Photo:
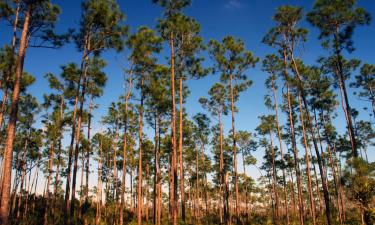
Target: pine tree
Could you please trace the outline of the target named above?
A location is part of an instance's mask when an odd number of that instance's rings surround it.
[[[234,177],[236,200],[236,216],[239,217],[239,200],[238,185],[237,162],[237,153],[235,123],[235,114],[236,110],[235,103],[239,98],[239,94],[247,89],[252,83],[245,74],[247,69],[254,67],[258,60],[251,52],[245,49],[244,42],[231,36],[223,37],[222,43],[214,40],[211,40],[209,44],[209,52],[215,63],[214,70],[219,72],[221,81],[226,84],[226,88],[230,94],[229,95],[229,99],[232,118],[232,135],[233,143]]]
[[[351,53],[354,51],[352,36],[355,28],[358,26],[369,24],[370,20],[370,15],[362,8],[357,6],[355,0],[334,1],[330,0],[322,0],[315,3],[312,11],[308,13],[307,17],[309,22],[314,26],[316,26],[320,31],[319,39],[322,39],[322,46],[327,49],[333,62],[332,67],[333,74],[337,79],[343,100],[343,107],[346,119],[349,136],[351,141],[353,156],[358,157],[357,147],[351,115],[351,107],[350,107],[346,84],[347,77],[344,72],[343,51]]]
[[[20,1],[20,12],[22,12],[23,26],[20,40],[17,60],[14,64],[15,72],[15,78],[11,100],[10,112],[10,116],[7,129],[6,145],[4,153],[3,176],[1,187],[0,222],[3,224],[8,224],[9,206],[11,182],[11,167],[13,156],[13,147],[17,120],[17,116],[21,82],[23,73],[23,69],[27,47],[57,47],[62,45],[61,40],[52,30],[59,14],[59,8],[51,3],[49,0],[44,0],[42,1]],[[36,44],[30,44],[32,39],[34,39]],[[42,41],[38,38],[42,37]]]

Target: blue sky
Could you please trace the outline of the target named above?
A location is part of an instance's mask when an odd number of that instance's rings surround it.
[[[262,37],[273,25],[272,16],[278,6],[288,4],[302,6],[307,12],[311,9],[314,1],[291,0],[194,0],[192,5],[185,10],[186,14],[195,18],[201,25],[201,33],[206,43],[211,39],[221,39],[228,34],[245,40],[247,49],[253,52],[255,56],[262,57],[275,51],[261,43]],[[36,83],[29,89],[32,94],[41,99],[43,94],[48,91],[48,85],[42,76],[48,72],[60,74],[59,66],[72,62],[79,63],[81,55],[76,50],[74,45],[68,45],[59,50],[43,49],[28,49],[24,70],[34,75],[37,79]],[[253,132],[255,127],[259,124],[258,116],[268,112],[263,103],[263,98],[266,93],[264,86],[265,73],[260,70],[260,63],[256,68],[248,71],[248,77],[253,80],[253,86],[242,95],[238,104],[239,112],[237,116],[237,130],[248,130]],[[107,111],[107,107],[111,101],[116,101],[123,92],[122,68],[129,66],[124,59],[130,52],[126,49],[123,53],[108,52],[103,55],[109,65],[104,69],[108,76],[108,81],[102,97],[96,100],[99,107],[94,114],[96,121]],[[127,15],[126,24],[130,26],[130,31],[135,32],[138,26],[146,25],[152,28],[156,26],[158,18],[162,17],[162,12],[159,6],[152,4],[151,0],[118,0],[122,10]],[[375,46],[373,42],[375,38],[375,22],[369,26],[361,27],[355,30],[354,38],[355,52],[349,56],[358,58],[367,63],[375,64]],[[190,116],[198,112],[204,111],[198,103],[199,96],[207,96],[207,91],[218,79],[218,75],[210,75],[201,80],[188,82],[191,93],[185,105]],[[80,17],[80,1],[51,0],[62,8],[62,14],[57,24],[57,31],[64,31],[71,27],[76,28]],[[307,64],[314,65],[318,57],[326,55],[325,51],[321,48],[318,39],[318,30],[304,21],[300,24],[310,30],[308,40],[298,54]],[[4,23],[0,23],[1,34],[0,39],[0,44],[9,43],[11,30]],[[375,7],[375,1],[369,0],[360,0],[359,5],[365,7],[374,17]],[[344,118],[340,106],[337,110],[339,116],[335,122],[340,132],[344,132],[345,126]],[[353,107],[362,108],[369,105],[352,97],[350,102]],[[367,120],[369,115],[361,111],[360,117]],[[225,121],[226,131],[230,125],[230,120],[226,117]],[[369,153],[371,161],[375,159],[375,154]],[[260,159],[263,153],[261,151],[255,155]],[[159,60],[163,61],[167,55],[161,55]],[[205,65],[211,65],[209,58]]]

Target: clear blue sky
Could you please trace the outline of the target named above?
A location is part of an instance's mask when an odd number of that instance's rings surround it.
[[[186,9],[186,14],[193,17],[201,24],[202,34],[206,43],[211,39],[220,39],[228,34],[245,40],[247,49],[252,51],[255,56],[262,57],[275,51],[261,43],[262,37],[273,25],[272,16],[278,6],[288,4],[302,6],[307,12],[311,9],[314,1],[296,0],[193,0],[193,4]],[[38,81],[28,90],[40,99],[44,93],[49,91],[47,83],[42,76],[48,72],[52,72],[56,74],[60,72],[59,66],[72,62],[79,63],[81,55],[76,50],[74,45],[68,45],[59,50],[43,49],[29,49],[26,57],[25,70],[36,77]],[[248,71],[248,77],[254,81],[253,86],[242,95],[238,104],[239,112],[237,116],[237,129],[253,131],[259,122],[258,116],[268,112],[263,103],[263,97],[266,92],[264,86],[265,73],[260,70],[260,63],[256,68]],[[108,76],[108,82],[103,96],[95,102],[101,106],[95,111],[96,121],[107,111],[107,107],[111,101],[116,101],[123,92],[122,67],[129,65],[123,59],[130,52],[126,51],[119,54],[112,52],[105,53],[103,57],[107,60],[108,65],[105,70]],[[162,12],[159,6],[152,4],[151,0],[118,0],[122,10],[127,16],[126,22],[130,27],[130,31],[134,32],[139,26],[144,25],[154,28],[158,18],[162,16]],[[367,63],[375,64],[375,21],[370,26],[360,27],[354,33],[354,44],[357,50],[349,57],[356,57]],[[203,110],[197,101],[199,97],[206,96],[208,90],[218,77],[213,74],[202,80],[188,82],[191,93],[185,105],[190,116]],[[58,31],[63,31],[69,28],[76,28],[80,17],[80,0],[52,0],[62,8],[62,14],[57,25]],[[311,65],[315,63],[317,58],[326,54],[317,39],[318,33],[317,29],[311,26],[304,20],[301,25],[309,29],[308,41],[298,55]],[[11,29],[0,22],[0,44],[9,43]],[[360,0],[359,5],[365,7],[375,18],[375,0]],[[341,108],[337,109],[339,116],[335,122],[340,132],[344,132],[345,123]],[[352,97],[351,103],[353,107],[362,108],[367,104]],[[368,114],[361,112],[361,118],[368,119]],[[227,130],[230,125],[229,117],[225,122]],[[369,153],[371,161],[375,159],[375,154]],[[159,59],[163,60],[167,55],[161,55]],[[262,151],[256,155],[262,157]],[[207,65],[212,63],[208,60]]]

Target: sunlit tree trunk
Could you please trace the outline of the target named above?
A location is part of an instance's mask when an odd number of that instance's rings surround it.
[[[51,177],[53,170],[53,163],[54,155],[55,143],[56,142],[52,141],[49,152],[48,172],[47,180],[46,189],[44,196],[45,200],[44,219],[44,225],[47,225],[48,223],[49,204],[50,200],[49,199],[49,189]]]
[[[144,79],[142,76],[141,81],[141,101],[139,109],[139,146],[138,167],[138,189],[137,191],[138,197],[137,217],[137,221],[138,225],[142,225],[142,208],[143,204],[142,199],[143,199],[142,188],[142,162],[143,134],[143,113],[144,89],[143,91],[144,85]]]
[[[9,206],[10,195],[11,185],[12,161],[13,157],[13,147],[15,135],[17,118],[18,111],[18,107],[21,84],[21,79],[23,71],[24,60],[26,55],[27,41],[28,43],[27,37],[29,26],[30,16],[31,10],[31,6],[28,6],[25,15],[24,21],[23,28],[20,41],[18,57],[16,64],[16,69],[15,78],[12,96],[12,101],[10,109],[10,114],[9,121],[6,134],[6,138],[3,161],[3,176],[1,193],[0,212],[0,224],[6,225],[8,224]]]
[[[97,200],[96,209],[95,224],[98,225],[99,225],[101,220],[101,215],[102,197],[102,138],[100,138],[99,156],[98,167],[98,181]]]
[[[178,217],[177,208],[178,199],[177,192],[177,161],[176,126],[176,113],[175,90],[175,58],[174,39],[174,35],[172,32],[170,35],[169,42],[171,54],[171,59],[170,57],[171,62],[170,66],[171,66],[171,84],[172,106],[172,121],[171,125],[172,133],[172,148],[171,171],[171,194],[170,199],[171,203],[171,217],[173,224],[173,225],[177,225],[177,215]]]
[[[327,225],[331,225],[330,210],[330,202],[329,195],[328,186],[326,178],[326,174],[325,169],[324,162],[318,148],[316,136],[315,131],[313,126],[313,122],[310,115],[309,110],[308,104],[307,102],[302,80],[295,60],[292,51],[291,53],[291,59],[293,66],[294,71],[299,82],[301,86],[300,86],[298,91],[301,95],[302,100],[305,110],[307,118],[307,126],[311,135],[312,140],[318,162],[319,169],[322,182],[323,190],[323,194],[325,202],[326,215]]]
[[[185,211],[185,192],[184,181],[183,152],[183,102],[183,79],[184,78],[180,77],[179,82],[179,130],[179,151],[180,171],[180,184],[181,204],[181,212],[182,220],[185,221],[185,216],[186,218]]]
[[[230,74],[230,91],[231,111],[232,122],[233,148],[233,157],[234,163],[233,161],[234,171],[234,175],[235,181],[234,180],[235,190],[236,199],[235,200],[236,207],[235,209],[237,219],[239,215],[239,199],[238,182],[237,163],[237,151],[236,140],[235,121],[235,115],[234,94],[234,90],[232,82],[233,82],[233,76],[234,75]]]
[[[281,155],[281,160],[284,165],[285,164],[284,155],[284,150],[283,146],[281,130],[279,121],[278,104],[277,95],[274,81],[272,84],[272,90],[275,108],[275,116],[277,129],[277,133],[279,142],[279,146]],[[285,211],[288,225],[290,224],[289,212],[288,201],[287,185],[286,182],[285,167],[283,164],[282,168],[283,184],[284,191]]]
[[[269,133],[271,149],[272,159],[272,188],[274,193],[275,199],[274,198],[275,208],[275,218],[276,216],[275,224],[279,224],[280,209],[279,208],[279,197],[277,189],[277,174],[275,164],[276,157],[275,154],[274,146],[272,134],[272,132],[270,129]]]
[[[310,205],[311,215],[312,220],[313,224],[314,225],[316,224],[316,211],[313,193],[312,184],[311,172],[310,165],[310,161],[308,141],[306,132],[305,128],[305,124],[302,107],[301,100],[301,95],[299,91],[298,95],[298,99],[300,114],[300,118],[302,129],[303,139],[303,143],[305,150],[306,169],[308,180],[308,188]]]
[[[297,185],[298,194],[299,216],[300,224],[303,225],[304,223],[304,211],[302,195],[301,175],[299,162],[297,145],[296,144],[296,138],[294,124],[293,114],[293,110],[291,100],[291,96],[290,89],[288,81],[287,66],[287,56],[285,50],[284,53],[284,74],[286,82],[287,90],[288,113],[292,140],[292,144],[294,159],[294,165],[296,173]]]
[[[8,74],[0,81],[0,82],[5,81],[5,89],[3,93],[2,104],[0,110],[0,130],[1,132],[4,120],[4,115],[6,111],[6,107],[8,98],[9,90],[9,82],[11,78],[11,75],[13,72],[14,67],[13,62],[13,57],[10,64],[9,62]],[[12,52],[14,55],[15,51],[17,38],[17,27],[19,20],[20,4],[19,0],[17,0],[17,7],[15,13],[15,17],[13,23],[13,33],[11,47],[12,45]],[[0,178],[0,186],[3,186],[2,185],[2,180]],[[2,84],[0,84],[0,87],[2,87]],[[2,178],[2,172],[0,177]],[[2,187],[0,187],[0,192],[1,190]]]

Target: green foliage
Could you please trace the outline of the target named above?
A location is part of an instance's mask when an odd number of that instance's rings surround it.
[[[124,16],[115,0],[85,0],[82,4],[82,16],[80,22],[80,26],[79,33],[74,36],[77,47],[79,51],[83,51],[87,55],[91,53],[99,54],[103,50],[112,48],[118,50],[122,50],[124,43],[123,39],[127,32],[128,27],[123,25]]]
[[[372,204],[374,199],[375,193],[375,163],[368,163],[363,160],[359,158],[357,159],[352,159],[348,162],[348,166],[352,168],[353,172],[350,172],[349,167],[345,174],[345,180],[347,187],[351,190],[349,197],[355,201],[360,205],[361,212],[364,217],[366,224],[373,224],[374,212]]]
[[[314,26],[318,27],[320,30],[320,34],[319,38],[323,40],[322,46],[327,48],[331,47],[339,51],[344,49],[351,53],[354,50],[352,38],[353,33],[356,26],[369,24],[371,18],[369,13],[362,8],[356,5],[357,0],[317,0],[314,5],[313,9],[307,16],[308,21]]]

